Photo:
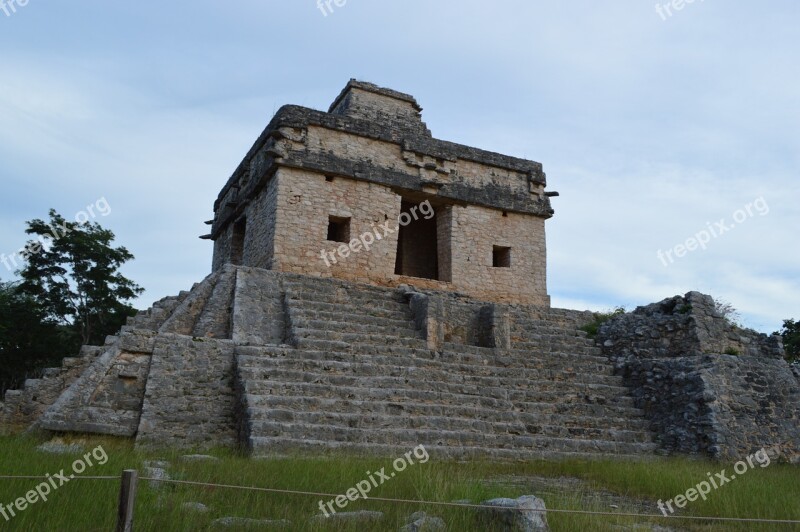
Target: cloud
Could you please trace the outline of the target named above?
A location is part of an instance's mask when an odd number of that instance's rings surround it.
[[[698,288],[733,302],[751,324],[766,332],[778,328],[783,318],[798,317],[800,254],[795,251],[800,163],[797,44],[793,1],[777,0],[767,9],[752,3],[697,2],[664,22],[649,3],[575,1],[570,3],[456,1],[350,2],[325,18],[312,2],[245,1],[232,6],[202,0],[150,8],[139,4],[106,3],[32,4],[1,23],[0,43],[6,51],[0,87],[0,154],[4,193],[0,202],[0,253],[21,247],[25,220],[44,216],[51,206],[68,216],[105,195],[115,211],[105,222],[137,257],[125,272],[149,289],[139,306],[189,287],[210,270],[211,245],[198,239],[218,191],[280,104],[291,103],[324,109],[351,76],[414,93],[425,109],[424,117],[437,137],[543,162],[550,187],[563,195],[553,201],[557,215],[548,222],[549,286],[555,304],[597,309],[644,304]],[[656,256],[762,195],[770,205],[770,215],[754,218],[665,268]]]

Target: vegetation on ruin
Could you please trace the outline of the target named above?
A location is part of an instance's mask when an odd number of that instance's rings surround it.
[[[800,361],[800,323],[792,319],[789,319],[784,321],[782,330],[778,332],[782,337],[787,360],[792,361]]]
[[[26,233],[32,237],[19,260],[23,261],[19,281],[0,283],[0,395],[7,389],[20,386],[26,378],[35,378],[42,368],[59,365],[63,357],[76,355],[81,345],[102,345],[107,335],[115,334],[136,309],[127,303],[143,292],[142,288],[121,274],[120,268],[135,257],[124,247],[113,247],[115,234],[96,223],[69,222],[54,210],[49,210],[49,220],[35,219],[27,222]]]
[[[598,335],[599,330],[602,325],[616,316],[624,314],[627,310],[621,306],[614,308],[616,309],[603,312],[595,312],[593,321],[581,327],[580,329],[586,332],[590,338],[594,338]]]
[[[640,512],[659,513],[654,501],[671,499],[707,478],[707,472],[732,471],[733,464],[687,459],[657,459],[641,462],[592,461],[520,462],[496,463],[477,461],[462,463],[437,461],[433,456],[427,463],[414,465],[370,493],[374,497],[447,502],[465,499],[477,502],[496,497],[513,497],[537,493],[524,485],[525,476],[580,478],[598,492],[608,492],[641,501]],[[168,470],[174,479],[220,484],[340,494],[382,467],[391,468],[392,458],[358,458],[346,455],[250,459],[222,449],[210,452],[221,459],[215,462],[184,462],[179,451],[145,452],[134,450],[130,441],[92,436],[83,443],[87,451],[102,444],[110,460],[86,471],[85,475],[117,477],[127,467],[143,472],[143,460],[168,460],[171,465]],[[349,527],[338,524],[308,525],[308,518],[319,513],[319,496],[279,494],[201,486],[165,484],[156,490],[143,480],[139,485],[134,525],[137,531],[211,530],[214,519],[231,516],[261,519],[287,519],[293,522],[292,530],[365,530],[364,524]],[[757,467],[708,495],[708,500],[688,504],[682,515],[786,519],[800,519],[798,471],[795,466],[773,463],[765,468]],[[119,482],[115,480],[75,480],[55,491],[47,502],[38,502],[8,522],[0,523],[2,530],[106,531],[114,528]],[[754,530],[792,530],[791,526],[721,523],[548,513],[548,520],[553,531],[609,531],[641,521],[693,531]],[[42,441],[28,437],[0,437],[0,475],[46,475],[69,469],[78,456],[46,454],[34,449]],[[387,514],[381,526],[370,530],[398,530],[410,514],[420,510],[445,519],[451,530],[474,531],[474,509],[359,500],[349,504],[345,511],[376,510]],[[575,490],[565,489],[545,496],[548,508],[591,510],[614,513],[626,510],[613,508],[603,497],[581,499]],[[8,504],[34,487],[35,480],[0,480],[0,502]],[[199,502],[209,506],[209,513],[197,513],[181,509],[184,502]]]

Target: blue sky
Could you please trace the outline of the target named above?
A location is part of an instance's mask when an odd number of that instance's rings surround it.
[[[548,175],[549,188],[562,194],[553,200],[557,215],[547,223],[549,288],[555,306],[596,309],[644,304],[693,290],[709,293],[739,308],[746,324],[766,332],[778,329],[783,318],[800,318],[800,256],[797,233],[800,222],[800,39],[798,2],[694,1],[662,18],[651,1],[385,1],[349,0],[324,16],[314,0],[177,1],[166,3],[31,0],[7,17],[0,9],[0,174],[2,181],[0,253],[9,254],[25,244],[24,221],[45,216],[51,206],[69,218],[104,197],[113,210],[97,220],[137,257],[123,271],[147,289],[137,307],[187,288],[210,272],[212,245],[196,238],[206,231],[216,194],[278,107],[289,102],[325,110],[351,76],[413,94],[425,109],[422,115],[436,137],[540,161]],[[720,220],[734,228],[678,258],[674,248]],[[659,259],[658,251],[673,250],[672,261]],[[0,265],[0,280],[12,276]]]

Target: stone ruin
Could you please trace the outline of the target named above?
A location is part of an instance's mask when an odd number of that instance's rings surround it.
[[[5,430],[33,429],[61,433],[90,433],[135,438],[137,445],[202,449],[222,445],[241,447],[256,455],[337,450],[390,453],[423,444],[433,456],[460,458],[648,457],[655,454],[686,453],[722,458],[741,456],[767,446],[779,446],[788,460],[797,461],[800,444],[800,385],[783,358],[780,339],[737,328],[715,312],[712,299],[694,292],[613,318],[593,338],[583,329],[597,318],[593,313],[551,308],[546,286],[545,220],[554,215],[541,164],[435,139],[421,119],[421,108],[412,96],[352,80],[326,112],[294,106],[282,106],[220,192],[206,238],[214,241],[213,272],[189,291],[158,301],[99,346],[90,346],[4,396],[0,421]]]

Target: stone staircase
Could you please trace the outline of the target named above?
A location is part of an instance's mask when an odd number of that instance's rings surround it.
[[[446,343],[438,350],[430,350],[417,327],[405,296],[397,291],[311,278],[287,277],[283,282],[290,346],[237,346],[235,350],[237,383],[242,421],[239,435],[257,456],[301,450],[320,451],[340,448],[365,452],[402,452],[422,443],[433,453],[452,458],[486,457],[515,459],[608,456],[639,457],[656,451],[646,423],[608,361],[578,327],[582,317],[576,313],[520,308],[512,312],[512,349],[497,349]]]
[[[99,357],[118,343],[119,335],[107,337],[104,346],[83,346],[78,356],[63,358],[60,367],[43,369],[41,378],[26,380],[20,390],[7,390],[0,406],[0,425],[10,427],[27,427],[35,422],[57,401],[64,391],[74,384]],[[148,309],[128,318],[119,334],[138,330],[157,331],[187,297],[190,292],[182,292],[177,296],[166,297],[156,302]]]
[[[61,367],[43,369],[40,378],[26,380],[21,389],[6,391],[3,401],[0,405],[0,424],[13,428],[22,428],[30,425],[39,418],[48,407],[53,404],[62,392],[79,378],[82,374],[105,348],[97,346],[83,346],[78,356],[63,358]]]
[[[487,308],[487,303],[456,297],[430,305],[445,330],[437,344],[431,344],[431,314],[423,318],[411,292],[248,268],[227,267],[175,297],[165,298],[131,319],[119,334],[108,338],[104,347],[85,347],[79,357],[65,359],[61,368],[46,369],[42,378],[27,381],[23,390],[7,392],[2,409],[2,426],[32,426],[54,431],[87,432],[136,437],[138,443],[207,446],[240,442],[257,455],[342,449],[352,452],[398,454],[422,443],[435,456],[458,459],[477,457],[508,459],[616,456],[641,459],[656,452],[648,426],[607,359],[579,327],[590,319],[585,313],[521,306]],[[507,340],[504,348],[484,347],[496,341],[499,322]]]

